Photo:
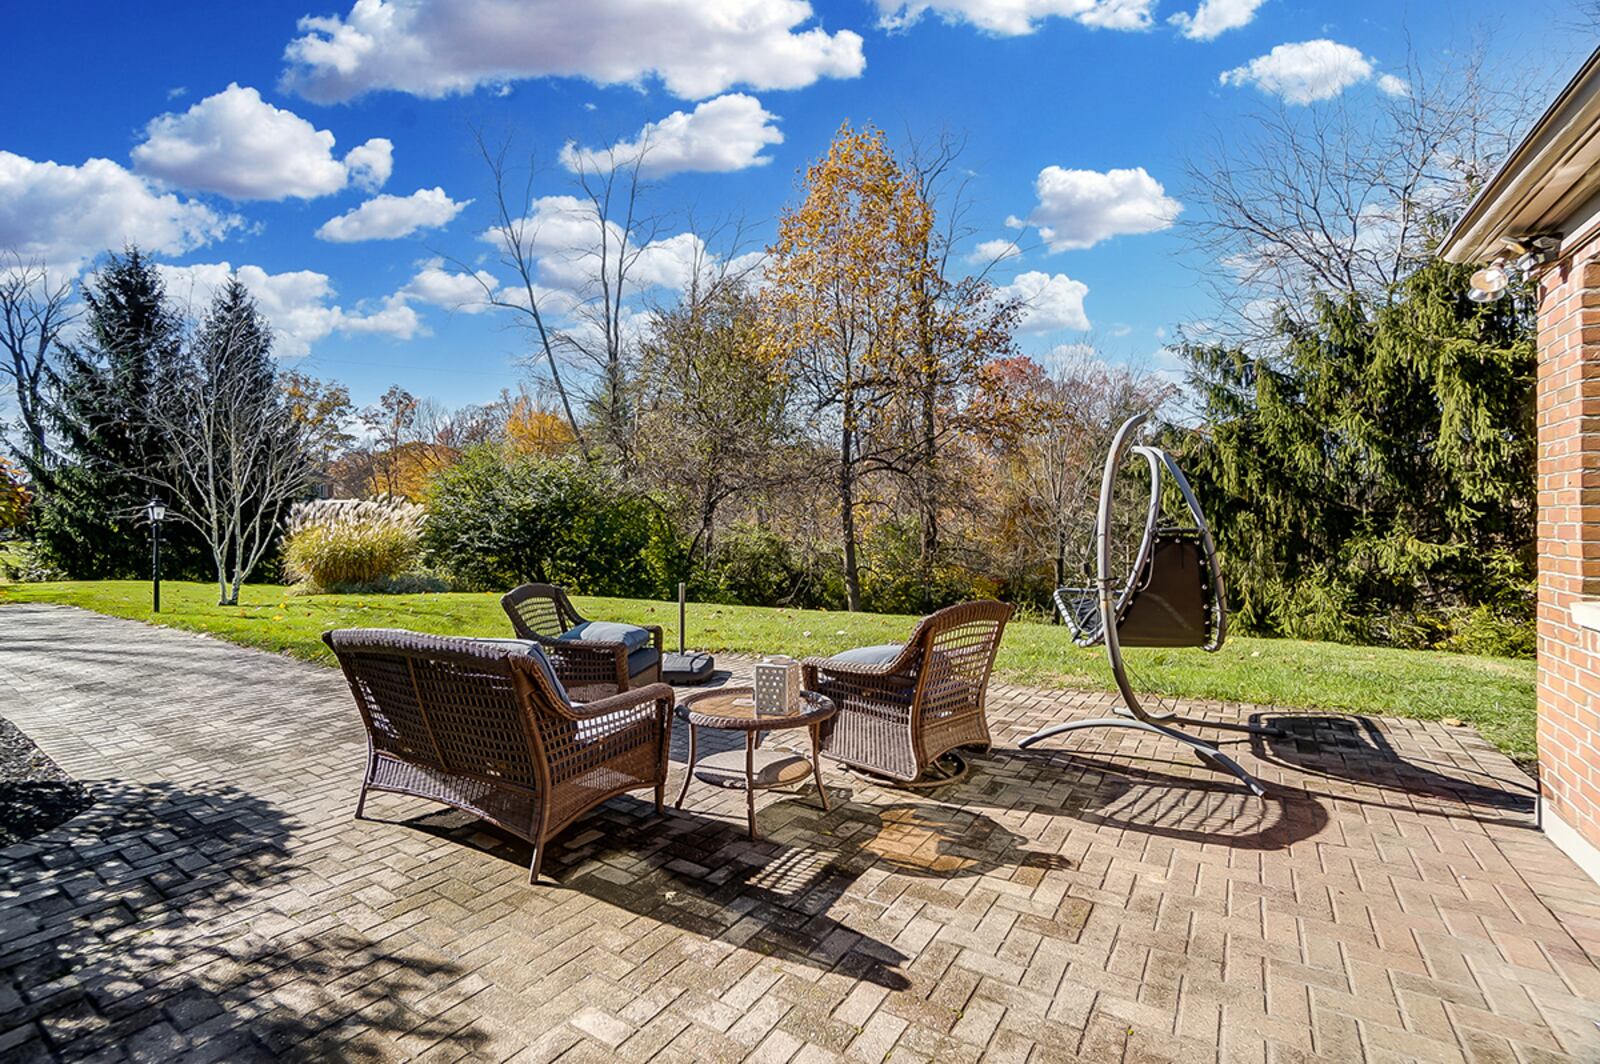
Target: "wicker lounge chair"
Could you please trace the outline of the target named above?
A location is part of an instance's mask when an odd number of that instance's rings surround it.
[[[663,635],[661,626],[634,626],[590,621],[578,614],[562,588],[545,584],[524,584],[505,594],[500,600],[518,638],[537,642],[549,657],[561,679],[576,700],[586,700],[660,681]]]
[[[965,772],[963,761],[937,769],[934,762],[961,746],[991,746],[985,714],[985,692],[996,652],[1012,607],[999,602],[983,601],[948,607],[922,619],[906,644],[864,648],[828,658],[811,658],[803,662],[804,686],[832,698],[840,711],[821,726],[822,752],[858,769],[904,783],[947,783]]]
[[[323,638],[338,658],[367,729],[370,751],[355,816],[362,819],[369,790],[385,790],[445,803],[489,821],[534,844],[529,882],[537,882],[547,841],[604,800],[628,791],[653,787],[657,812],[662,811],[674,697],[670,687],[657,683],[585,705],[573,705],[536,645],[516,640],[474,640],[381,629],[328,631]]]

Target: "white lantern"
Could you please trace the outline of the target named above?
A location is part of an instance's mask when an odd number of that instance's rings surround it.
[[[801,665],[793,659],[785,656],[771,656],[754,665],[754,704],[757,714],[786,715],[795,711],[801,702]]]

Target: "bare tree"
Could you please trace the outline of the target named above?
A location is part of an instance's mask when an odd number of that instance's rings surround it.
[[[579,325],[560,334],[560,343],[591,366],[595,385],[589,398],[605,439],[625,467],[632,463],[634,409],[629,387],[637,337],[628,300],[636,291],[635,275],[644,256],[661,250],[653,246],[661,231],[661,219],[644,213],[641,197],[646,188],[640,175],[650,146],[646,142],[623,153],[614,147],[598,153],[575,153],[573,163],[584,206],[578,217],[593,233],[587,244],[571,252],[585,279],[573,314]],[[702,246],[691,233],[688,237],[690,257]]]
[[[1480,50],[1433,74],[1412,57],[1401,81],[1390,82],[1375,104],[1369,97],[1263,111],[1245,120],[1243,132],[1218,133],[1208,151],[1188,164],[1189,199],[1198,207],[1183,224],[1193,245],[1211,264],[1205,277],[1225,311],[1222,338],[1249,342],[1268,336],[1278,313],[1298,322],[1312,313],[1315,294],[1354,295],[1382,304],[1394,285],[1431,253],[1445,223],[1457,215],[1509,151],[1539,96],[1525,81],[1503,82],[1488,75]]]
[[[270,354],[271,333],[242,286],[232,280],[218,295],[165,388],[146,411],[152,427],[168,445],[167,459],[152,469],[129,470],[167,499],[169,516],[195,529],[211,551],[221,605],[236,605],[242,585],[271,546],[290,503],[305,497],[313,477],[302,428],[277,384]]]
[[[1039,419],[1020,447],[1027,503],[1037,537],[1051,545],[1055,586],[1065,586],[1075,575],[1071,561],[1078,552],[1087,560],[1106,448],[1118,426],[1131,414],[1160,409],[1174,398],[1178,388],[1169,382],[1125,367],[1108,366],[1095,352],[1085,349],[1073,355],[1050,375],[1037,381]]]
[[[475,134],[477,145],[493,179],[496,220],[489,230],[500,252],[499,261],[515,275],[515,287],[501,287],[495,279],[454,258],[448,259],[481,285],[484,305],[511,312],[529,333],[536,351],[533,359],[542,359],[567,421],[582,453],[589,453],[582,428],[574,412],[571,395],[563,380],[557,355],[558,333],[549,314],[551,294],[539,284],[539,223],[536,217],[535,168],[530,158],[520,196],[514,193],[509,185],[511,175],[507,160],[511,143],[507,141],[493,149],[479,132]]]
[[[0,360],[0,374],[9,377],[26,441],[25,457],[35,469],[53,460],[47,434],[47,389],[50,379],[50,353],[75,316],[70,304],[72,289],[71,280],[56,281],[42,263],[26,261],[12,252],[0,258]]]
[[[689,557],[710,560],[720,508],[736,498],[768,488],[785,478],[785,461],[793,432],[787,413],[788,381],[761,351],[759,302],[739,271],[727,269],[727,257],[708,267],[708,274],[691,283],[678,305],[654,311],[641,348],[641,376],[650,382],[649,391],[640,396],[640,453],[650,478],[686,503],[685,524],[693,530],[688,549]]]

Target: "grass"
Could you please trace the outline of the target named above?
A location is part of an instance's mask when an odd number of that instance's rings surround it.
[[[1534,664],[1529,661],[1277,639],[1236,637],[1215,655],[1196,650],[1130,650],[1127,656],[1142,688],[1166,695],[1466,723],[1511,757],[1528,762],[1534,755]],[[327,664],[331,659],[319,637],[324,629],[343,627],[398,627],[439,634],[507,635],[510,631],[495,594],[341,595],[296,596],[275,585],[245,587],[239,607],[217,606],[215,584],[163,583],[163,613],[152,615],[147,582],[0,584],[0,602],[60,602],[111,615],[210,634],[237,643]],[[688,645],[713,652],[827,654],[850,647],[903,640],[915,617],[734,606],[690,605]],[[1075,648],[1063,628],[1036,623],[1016,623],[1009,626],[995,666],[998,678],[1023,684],[1109,689],[1112,681],[1101,651]],[[663,625],[669,647],[676,644],[676,605],[670,602],[574,597],[578,608],[593,618]]]

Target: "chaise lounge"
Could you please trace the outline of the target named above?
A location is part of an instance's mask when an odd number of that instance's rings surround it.
[[[547,841],[602,802],[628,791],[652,788],[658,815],[662,810],[670,744],[673,690],[664,684],[651,684],[582,705],[574,704],[536,642],[450,638],[391,629],[355,629],[325,632],[323,639],[339,660],[367,730],[370,751],[355,816],[363,818],[369,791],[388,791],[440,802],[483,818],[533,844],[529,882],[538,880]]]

